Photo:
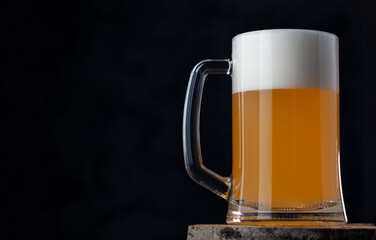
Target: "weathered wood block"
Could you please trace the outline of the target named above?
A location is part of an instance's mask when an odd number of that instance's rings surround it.
[[[187,240],[219,240],[258,239],[262,240],[265,239],[287,239],[296,240],[307,239],[312,240],[321,239],[329,239],[333,240],[342,239],[360,239],[364,240],[369,239],[376,240],[376,227],[372,224],[344,224],[346,225],[326,226],[256,226],[234,225],[192,225],[188,227]]]

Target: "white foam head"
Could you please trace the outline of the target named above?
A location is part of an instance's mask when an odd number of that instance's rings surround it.
[[[252,90],[273,89],[303,88],[329,90],[339,92],[338,53],[338,38],[333,34],[319,31],[292,29],[278,29],[274,30],[266,30],[243,33],[234,37],[232,43],[232,54],[233,68],[232,72],[233,86],[233,93]]]

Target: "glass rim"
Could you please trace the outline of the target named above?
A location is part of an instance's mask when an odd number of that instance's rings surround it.
[[[310,33],[314,33],[322,35],[326,35],[328,36],[335,37],[337,40],[338,42],[338,36],[332,33],[324,31],[308,29],[291,29],[285,28],[287,29],[268,29],[251,31],[245,32],[235,35],[232,39],[232,41],[236,40],[237,38],[249,35],[258,34],[266,32],[301,32]]]

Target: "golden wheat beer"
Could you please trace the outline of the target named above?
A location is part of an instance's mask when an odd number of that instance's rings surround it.
[[[239,200],[242,205],[262,210],[282,209],[310,210],[332,205],[341,199],[338,177],[339,136],[338,99],[338,93],[329,90],[309,89],[270,89],[240,92],[233,94],[233,198]]]
[[[330,33],[310,30],[288,29],[278,29],[250,32],[237,35],[232,40],[232,60],[206,60],[199,63],[192,71],[185,104],[183,128],[183,143],[187,171],[195,181],[227,200],[229,204],[227,219],[228,223],[300,225],[319,224],[342,224],[347,222],[342,194],[340,171],[339,100],[338,38]],[[205,77],[209,74],[229,74],[232,79],[232,122],[233,164],[231,177],[223,177],[204,167],[201,151],[199,135],[199,116],[201,96]]]

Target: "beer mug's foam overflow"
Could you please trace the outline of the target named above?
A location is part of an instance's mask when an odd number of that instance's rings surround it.
[[[324,32],[288,29],[282,29],[280,30],[250,32],[238,35],[233,40],[233,47],[232,59],[233,63],[232,76],[234,78],[233,85],[233,93],[252,90],[273,89],[283,89],[296,88],[329,90],[339,93],[338,54],[338,38],[333,34]]]

